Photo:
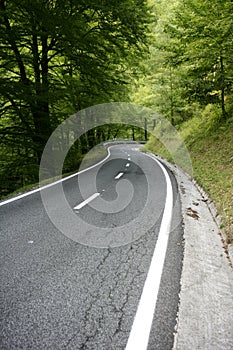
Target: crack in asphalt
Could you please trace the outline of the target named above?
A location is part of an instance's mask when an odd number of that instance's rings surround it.
[[[105,348],[112,349],[111,344],[117,337],[122,340],[122,336],[126,343],[135,312],[128,306],[133,303],[133,310],[136,309],[140,295],[140,286],[145,280],[151,254],[155,243],[154,231],[153,229],[147,234],[147,238],[141,239],[133,243],[126,247],[115,249],[108,248],[97,264],[94,271],[90,276],[93,282],[92,291],[89,296],[88,304],[81,322],[82,326],[80,330],[81,335],[77,333],[67,341],[66,348],[75,340],[79,350],[98,349],[98,336],[103,335],[106,331],[106,326],[108,319],[106,321],[106,315],[110,317],[112,324],[110,331],[105,337],[107,343]],[[148,246],[148,240],[152,241]],[[119,250],[121,250],[120,255],[119,261]],[[113,264],[113,260],[115,268],[112,268]]]

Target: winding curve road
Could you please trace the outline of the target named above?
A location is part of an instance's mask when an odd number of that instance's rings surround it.
[[[46,349],[99,350],[121,349],[134,350],[165,350],[172,349],[174,328],[176,324],[183,253],[181,219],[179,197],[176,182],[172,174],[155,159],[139,151],[139,145],[118,145],[109,148],[109,153],[105,160],[95,166],[62,181],[65,197],[74,215],[96,228],[107,228],[110,232],[120,225],[122,229],[131,222],[136,222],[135,232],[139,232],[135,237],[131,231],[129,237],[125,236],[125,243],[98,248],[98,229],[96,235],[96,242],[92,237],[92,246],[68,238],[51,221],[44,207],[39,189],[23,196],[0,203],[1,227],[0,239],[1,325],[0,348],[10,350],[19,349],[42,350]],[[57,184],[41,189],[47,197],[61,221],[66,220],[57,190]],[[138,225],[137,221],[144,209],[151,191],[153,202],[149,202],[150,207]],[[140,236],[140,230],[154,220],[153,225]],[[170,228],[170,233],[161,238],[165,226]],[[165,215],[169,205],[172,210],[171,218]],[[153,190],[148,181],[149,176],[153,181]],[[82,238],[86,232],[80,232]],[[93,181],[96,188],[93,192]]]

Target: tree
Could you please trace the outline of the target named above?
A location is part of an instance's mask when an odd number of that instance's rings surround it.
[[[138,102],[154,108],[174,124],[179,123],[200,111],[208,104],[214,104],[222,110],[222,120],[227,118],[232,106],[232,58],[233,54],[232,41],[233,32],[231,15],[233,8],[233,2],[229,0],[202,1],[198,0],[185,0],[169,1],[161,0],[156,2],[155,9],[158,19],[151,29],[153,34],[151,46],[151,56],[146,64],[148,68],[148,77],[140,80],[138,89],[134,95],[134,99]]]
[[[154,109],[164,117],[170,120],[173,125],[179,123],[184,117],[184,109],[187,114],[187,109],[185,105],[186,100],[183,95],[181,68],[177,70],[173,63],[174,49],[179,43],[178,38],[173,38],[166,32],[165,28],[174,18],[175,11],[180,1],[168,1],[162,0],[155,3],[153,8],[158,20],[151,24],[150,58],[145,63],[147,73],[146,77],[140,79],[137,87],[132,95],[133,100],[139,103]]]
[[[232,60],[233,50],[232,45],[233,27],[230,15],[233,9],[233,4],[231,0],[216,0],[212,1],[208,0],[204,2],[199,0],[182,0],[177,8],[174,19],[167,27],[167,33],[174,39],[178,40],[178,44],[173,49],[173,56],[172,58],[174,67],[183,67],[183,85],[185,86],[186,94],[190,100],[196,100],[204,104],[211,103],[220,103],[222,112],[223,119],[227,117],[226,108],[226,103],[227,95],[232,92]]]
[[[0,0],[0,109],[1,121],[0,132],[2,142],[6,142],[2,154],[3,162],[9,167],[9,158],[5,153],[11,153],[18,163],[27,168],[28,159],[37,168],[46,142],[54,128],[68,115],[93,104],[117,100],[126,99],[132,71],[139,69],[139,61],[146,47],[146,42],[148,19],[148,8],[145,0],[104,1],[94,0],[76,1],[56,0]],[[36,180],[34,170],[32,180]],[[5,171],[2,176],[7,176]],[[27,176],[30,177],[30,169]]]

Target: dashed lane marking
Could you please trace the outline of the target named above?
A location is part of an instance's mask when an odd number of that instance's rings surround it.
[[[115,177],[116,180],[120,179],[123,175],[125,173],[121,172],[116,176]]]
[[[94,194],[87,199],[82,202],[76,206],[75,205],[74,210],[78,210],[82,208],[92,201],[100,195],[100,193],[96,193]]]

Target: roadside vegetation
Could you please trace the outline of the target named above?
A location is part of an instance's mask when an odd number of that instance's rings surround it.
[[[208,0],[204,2],[200,0],[183,0],[171,1],[162,0],[155,3],[155,11],[157,15],[157,20],[152,29],[152,38],[150,50],[151,55],[146,64],[149,73],[140,80],[133,94],[134,101],[149,107],[167,119],[178,130],[188,149],[193,163],[194,176],[197,181],[211,197],[222,217],[221,228],[225,229],[227,243],[233,243],[233,79],[233,49],[232,45],[233,35],[233,26],[231,16],[233,9],[233,2],[229,0]],[[158,140],[151,137],[145,148],[172,161],[171,156]]]
[[[83,170],[99,162],[104,159],[107,155],[107,148],[102,144],[101,144],[92,148],[85,156],[78,158],[76,165],[76,171],[71,172],[67,172],[63,171],[62,178],[64,178],[77,172],[81,170]],[[21,187],[12,192],[11,193],[1,197],[1,200],[21,194],[32,190],[38,188],[41,186],[46,185],[60,179],[61,177],[59,176],[55,176],[57,177],[52,177],[47,179],[40,183],[36,182],[37,183],[32,183]],[[69,156],[67,159],[70,160]]]
[[[233,4],[232,0],[140,0],[107,1],[90,0],[80,1],[50,0],[0,0],[0,197],[6,196],[18,189],[38,182],[38,175],[41,156],[45,145],[52,132],[70,115],[93,105],[110,102],[132,102],[149,108],[169,121],[180,133],[192,157],[195,178],[212,197],[222,217],[222,225],[227,233],[227,243],[233,243],[233,200],[232,196],[233,152],[233,25],[232,20]],[[75,133],[62,130],[54,151],[62,152],[65,144],[72,145],[64,163],[63,173],[68,174],[77,171],[85,155],[98,144],[110,139],[125,138],[136,140],[147,139],[147,133],[142,129],[121,125],[118,120],[113,120],[112,124],[100,126],[86,132],[74,143]],[[170,157],[157,141],[151,137],[146,147],[156,153]],[[86,113],[79,119],[78,130],[87,130]],[[149,132],[155,127],[155,119],[149,121],[142,115]],[[99,160],[95,150],[87,162]],[[54,174],[48,174],[48,178],[53,178]]]
[[[88,107],[98,104],[117,101],[128,101],[132,83],[145,68],[140,65],[148,51],[147,43],[151,14],[146,0],[103,1],[93,0],[77,1],[55,0],[0,0],[0,179],[0,196],[4,196],[18,188],[38,181],[38,170],[44,147],[53,131],[69,116]],[[106,126],[98,130],[90,130],[79,138],[65,165],[65,172],[75,171],[83,156],[94,146],[113,136],[115,131]],[[74,132],[67,133],[62,130],[56,146],[58,152],[62,152],[65,144],[72,144],[75,137]],[[87,130],[87,122],[84,114],[79,120],[78,130]],[[48,178],[54,175],[48,173]]]
[[[193,169],[193,175],[196,180],[202,187],[214,202],[218,212],[221,216],[221,227],[226,234],[226,244],[233,244],[233,117],[223,122],[219,122],[219,116],[222,113],[213,106],[208,105],[201,116],[197,116],[185,122],[177,128],[180,135],[188,149],[191,157]],[[161,143],[155,137],[151,137],[146,146],[146,149],[167,159],[171,162],[174,162],[171,156]]]

